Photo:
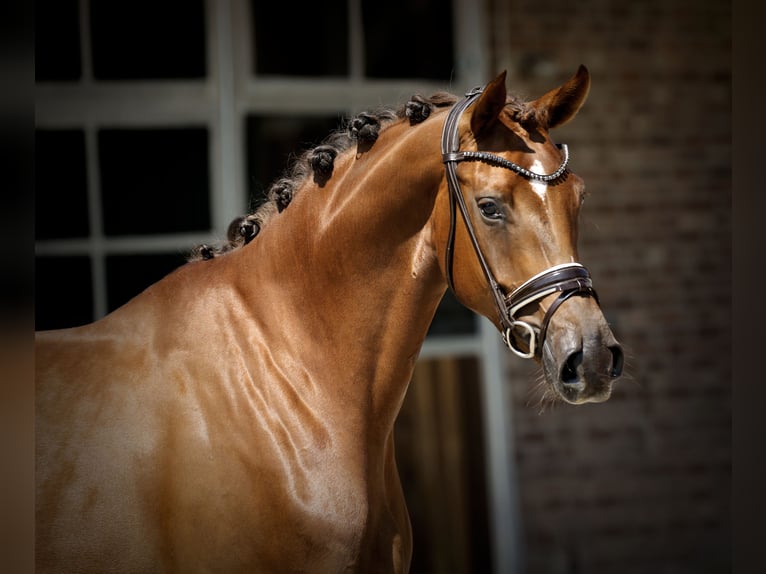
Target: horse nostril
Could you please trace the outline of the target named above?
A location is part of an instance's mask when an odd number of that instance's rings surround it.
[[[620,346],[616,345],[609,347],[612,356],[612,367],[609,375],[613,378],[616,378],[621,376],[623,370],[624,360],[624,356]]]
[[[577,371],[578,366],[583,362],[583,353],[581,350],[571,354],[564,363],[561,372],[561,381],[565,384],[573,384],[578,382],[579,378]]]

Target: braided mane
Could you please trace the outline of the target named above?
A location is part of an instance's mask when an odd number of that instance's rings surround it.
[[[226,241],[218,245],[201,244],[194,248],[188,257],[188,261],[212,259],[249,243],[272,218],[287,208],[307,177],[312,176],[320,183],[326,182],[332,174],[335,158],[354,144],[369,149],[378,138],[380,131],[397,120],[407,119],[411,126],[425,121],[435,109],[454,105],[461,98],[447,92],[437,92],[427,98],[417,94],[396,110],[385,108],[363,112],[342,124],[340,128],[330,134],[317,146],[304,152],[291,163],[282,175],[269,188],[265,195],[265,200],[252,212],[235,218],[228,227]],[[531,120],[530,111],[522,100],[510,96],[505,107],[515,121],[523,122]]]

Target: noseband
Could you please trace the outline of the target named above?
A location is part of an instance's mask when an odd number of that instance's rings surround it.
[[[452,269],[456,220],[456,204],[459,208],[467,231],[477,257],[492,293],[502,327],[504,344],[521,358],[531,358],[536,355],[540,356],[551,317],[564,301],[576,294],[593,297],[598,303],[598,297],[592,286],[590,274],[584,266],[578,263],[567,263],[554,266],[532,277],[507,296],[495,279],[481,250],[459,183],[456,172],[457,163],[461,161],[480,161],[511,170],[528,179],[547,182],[560,178],[566,171],[569,158],[567,146],[563,144],[556,144],[563,154],[563,161],[552,174],[537,174],[497,155],[486,152],[459,151],[458,123],[463,112],[481,95],[483,88],[474,88],[450,110],[443,129],[441,147],[450,196],[450,227],[446,250],[446,273],[450,289],[455,292]],[[539,329],[527,322],[516,319],[516,314],[523,308],[557,292],[561,293],[548,309]],[[526,335],[528,339],[528,352],[519,348],[513,336]]]

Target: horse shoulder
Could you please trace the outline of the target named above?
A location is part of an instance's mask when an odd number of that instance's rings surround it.
[[[175,326],[182,333],[184,325],[170,325],[167,319],[183,296],[172,298],[169,284],[163,280],[106,317],[83,327],[37,333],[35,344],[36,374],[36,419],[38,566],[44,570],[46,563],[68,564],[75,569],[119,568],[138,572],[160,562],[160,549],[168,545],[156,507],[169,471],[167,442],[169,421],[177,421],[179,388],[173,389],[172,375],[157,345]]]
[[[297,372],[271,348],[257,344],[259,328],[235,290],[220,281],[202,282],[192,266],[165,279],[105,318],[87,327],[37,334],[38,370],[38,520],[41,567],[48,558],[88,562],[97,569],[105,564],[90,549],[99,548],[104,560],[118,560],[124,569],[138,571],[151,562],[192,569],[209,558],[235,572],[240,564],[281,567],[289,554],[298,563],[313,556],[321,570],[341,570],[349,561],[348,550],[359,546],[366,519],[366,487],[359,472],[341,465],[341,451],[311,399],[301,395]],[[215,524],[220,536],[211,536],[204,526]],[[300,538],[284,538],[297,532]]]

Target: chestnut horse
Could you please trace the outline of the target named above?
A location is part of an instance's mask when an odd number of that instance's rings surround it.
[[[307,151],[270,190],[267,204],[234,222],[226,245],[199,247],[193,259],[99,321],[77,328],[36,334],[36,563],[39,572],[407,572],[412,550],[411,527],[395,462],[393,428],[430,323],[448,285],[464,305],[494,322],[512,351],[540,362],[548,384],[569,403],[606,400],[622,366],[622,353],[602,314],[587,270],[577,262],[577,221],[585,186],[567,167],[568,151],[550,140],[549,131],[573,118],[587,97],[591,77],[583,66],[566,83],[530,103],[507,95],[504,74],[462,98],[443,93],[415,97],[398,110],[361,114],[315,149]]]

